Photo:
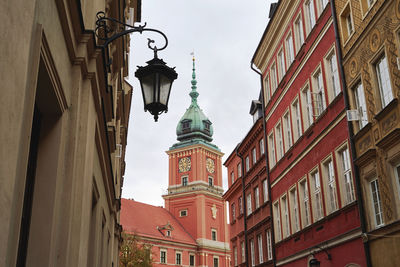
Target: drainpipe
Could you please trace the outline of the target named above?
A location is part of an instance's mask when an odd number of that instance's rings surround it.
[[[363,239],[365,235],[367,238],[366,223],[364,209],[363,201],[362,200],[361,187],[359,171],[358,167],[355,162],[356,154],[352,124],[351,122],[347,120],[348,132],[349,130],[350,147],[354,172],[356,186],[357,202],[359,212],[360,220],[360,224],[362,232],[361,238]],[[342,78],[340,80],[343,90],[343,97],[346,111],[350,108],[349,102],[349,98],[346,84],[345,80],[345,76],[342,57],[342,53],[336,15],[336,10],[335,6],[334,1],[330,1],[330,4],[332,12],[333,22],[335,37],[337,51],[339,64],[339,71]],[[366,258],[367,267],[372,267],[371,259],[370,254],[370,250],[368,240],[364,242],[363,240],[364,250]]]
[[[244,166],[244,161],[242,155],[240,155],[238,151],[240,144],[236,147],[235,153],[236,151],[236,154],[241,160],[242,186],[242,200],[243,212],[244,224],[244,228],[245,256],[245,261],[246,267],[249,267],[248,254],[248,245],[247,226],[247,209],[246,205],[245,186],[245,180],[244,175],[245,177]]]
[[[256,72],[260,76],[261,90],[262,112],[263,126],[264,150],[264,154],[267,177],[268,185],[268,190],[270,213],[271,221],[270,219],[271,239],[271,243],[273,259],[273,266],[276,266],[276,263],[275,242],[274,227],[272,215],[273,214],[271,202],[271,193],[270,178],[269,165],[267,153],[268,151],[267,143],[266,126],[265,112],[264,93],[264,89],[262,73],[253,66],[253,65],[255,54],[254,55],[250,64],[251,69]]]

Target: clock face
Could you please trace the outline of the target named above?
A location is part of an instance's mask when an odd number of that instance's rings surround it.
[[[190,157],[184,157],[179,160],[179,172],[186,172],[190,170],[191,166],[191,161]]]
[[[206,161],[206,168],[208,172],[213,173],[214,173],[215,169],[215,167],[214,160],[210,158],[207,158]]]

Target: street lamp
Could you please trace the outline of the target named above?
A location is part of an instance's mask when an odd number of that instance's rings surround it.
[[[144,103],[144,110],[150,112],[154,117],[155,121],[157,121],[160,114],[168,111],[168,104],[172,83],[177,78],[177,74],[174,68],[168,67],[164,61],[157,56],[157,52],[166,48],[168,44],[168,40],[164,33],[156,29],[146,28],[146,22],[144,25],[134,26],[121,22],[113,18],[106,17],[104,12],[97,12],[96,28],[95,33],[98,38],[103,41],[102,46],[103,48],[107,48],[108,44],[120,37],[133,32],[137,32],[150,31],[159,33],[165,38],[165,45],[160,48],[151,45],[155,41],[148,38],[148,48],[154,51],[154,58],[146,62],[148,66],[138,66],[135,76],[139,79]]]

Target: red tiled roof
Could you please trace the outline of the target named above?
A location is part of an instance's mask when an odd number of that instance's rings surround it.
[[[134,233],[140,236],[156,238],[171,241],[188,243],[191,244],[196,245],[195,241],[190,235],[170,212],[164,208],[150,205],[132,200],[121,198],[121,208],[120,219],[123,230],[132,233]],[[168,222],[174,229],[171,234],[171,237],[164,236],[157,228],[166,225]]]

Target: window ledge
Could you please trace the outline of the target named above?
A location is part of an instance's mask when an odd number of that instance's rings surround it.
[[[380,111],[374,116],[374,120],[375,119],[379,121],[380,120],[393,110],[397,105],[398,101],[397,98],[394,98],[393,100]]]

